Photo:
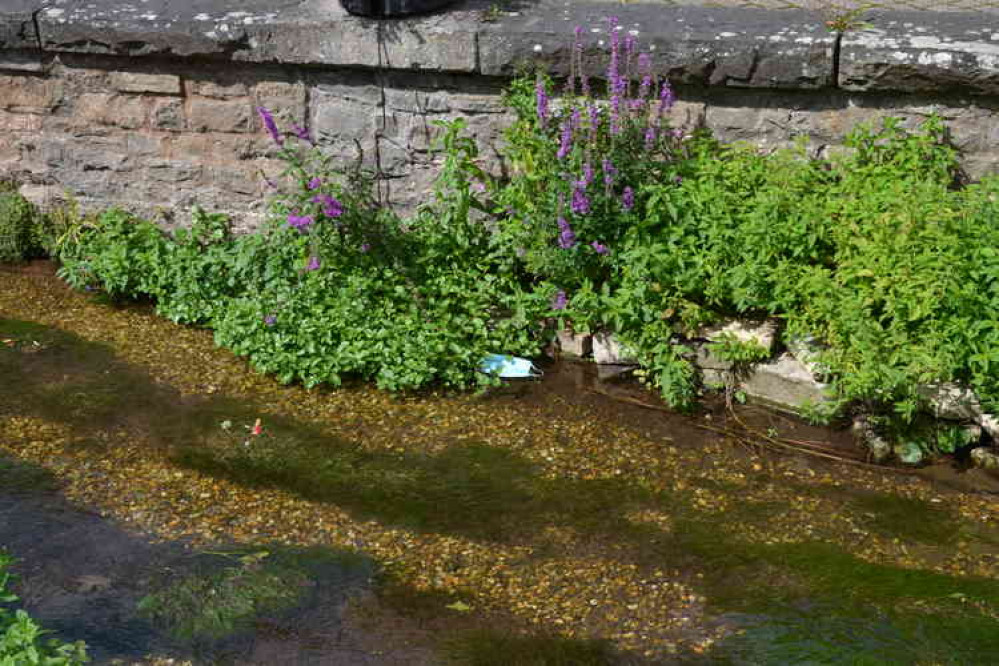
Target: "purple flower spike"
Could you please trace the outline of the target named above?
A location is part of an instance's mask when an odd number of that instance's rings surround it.
[[[557,158],[560,160],[565,159],[571,150],[572,146],[572,132],[570,120],[567,120],[562,122],[562,128],[560,144],[557,154]]]
[[[295,214],[289,214],[287,217],[288,226],[299,229],[303,231],[315,223],[314,217],[309,215],[300,216]]]
[[[371,247],[369,243],[363,243],[359,248],[362,253],[366,253],[371,250],[370,249]]]
[[[546,125],[549,115],[549,102],[548,95],[543,80],[539,75],[536,85],[536,100],[537,116],[542,126]]]
[[[609,254],[610,250],[607,246],[602,244],[597,241],[592,241],[591,245],[598,255],[605,255]]]
[[[650,150],[654,145],[656,141],[656,132],[654,127],[647,127],[644,138],[645,149]]]
[[[558,290],[552,299],[551,304],[551,309],[558,311],[566,309],[568,299],[564,290]]]
[[[590,203],[585,193],[585,189],[577,184],[577,185],[573,192],[571,204],[571,209],[574,214],[581,215],[587,215],[590,211]]]
[[[626,211],[630,211],[634,206],[634,193],[631,187],[629,186],[624,189],[622,196],[622,206]]]
[[[309,182],[307,186],[309,190],[315,190],[321,187],[322,183],[321,179],[317,177],[313,177]]]
[[[274,119],[272,114],[264,107],[258,107],[257,111],[268,133],[276,144],[283,147],[284,141]]]
[[[661,84],[660,97],[660,106],[659,113],[661,118],[667,111],[671,109],[675,102],[675,96],[668,82],[668,81],[663,80]]]
[[[557,221],[560,232],[558,239],[558,244],[561,249],[570,249],[576,245],[576,238],[574,232],[568,222],[560,216]]]
[[[342,203],[330,195],[326,194],[315,195],[310,201],[321,204],[323,214],[328,217],[333,218],[339,218],[343,213],[343,208]]]
[[[613,184],[614,180],[618,173],[618,171],[614,166],[611,160],[605,157],[602,162],[602,170],[604,174],[603,178],[605,186],[609,187]]]
[[[268,314],[263,320],[265,324],[270,327],[275,325],[276,321],[276,316],[273,314]]]
[[[595,176],[593,167],[589,162],[585,162],[583,166],[583,171],[582,178],[578,184],[584,188],[588,187],[593,181]]]
[[[306,266],[305,270],[311,272],[319,269],[321,265],[320,259],[315,255],[311,255]]]
[[[293,131],[296,137],[305,142],[315,147],[315,142],[307,128],[292,124]]]

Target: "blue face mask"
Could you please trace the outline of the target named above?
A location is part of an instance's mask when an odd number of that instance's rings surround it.
[[[497,375],[502,378],[532,378],[541,376],[543,372],[534,366],[530,360],[513,356],[497,354],[489,354],[482,361],[479,369],[484,373]]]

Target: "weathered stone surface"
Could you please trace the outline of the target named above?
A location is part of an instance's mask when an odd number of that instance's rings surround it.
[[[996,415],[985,413],[978,418],[978,424],[990,435],[994,442],[999,443],[999,419]]]
[[[832,79],[834,38],[824,27],[822,14],[790,10],[782,13],[778,22],[768,13],[750,9],[640,4],[613,7],[596,4],[564,5],[551,0],[482,29],[479,38],[481,73],[489,75],[512,75],[525,63],[540,61],[562,74],[568,73],[572,46],[572,26],[581,25],[584,70],[595,77],[604,75],[610,41],[607,16],[619,16],[622,34],[634,34],[643,48],[650,48],[656,71],[667,71],[673,83],[773,88],[817,88],[829,85]]]
[[[557,332],[557,339],[561,353],[568,356],[572,356],[581,358],[589,355],[592,351],[592,335],[577,333],[566,329],[562,329]]]
[[[88,124],[94,123],[119,127],[125,129],[137,129],[145,126],[149,116],[150,99],[137,95],[124,95],[112,93],[85,93],[74,100],[75,119],[85,128]]]
[[[931,91],[942,92],[954,90],[987,95],[999,95],[999,40],[995,39],[997,26],[983,25],[982,17],[969,13],[890,12],[871,15],[872,27],[847,32],[841,41],[839,76],[839,84],[843,89],[859,91],[886,90],[910,92]]]
[[[718,323],[703,327],[696,333],[694,337],[712,342],[717,342],[734,339],[739,342],[755,344],[768,351],[773,351],[777,341],[778,325],[777,320],[771,319],[757,321],[734,319],[726,319]]]
[[[254,106],[266,108],[276,116],[287,122],[293,122],[299,125],[303,124],[307,115],[306,102],[307,93],[305,85],[299,82],[271,81],[263,81],[254,86]]]
[[[172,74],[159,74],[128,72],[111,72],[110,77],[110,84],[112,88],[120,92],[139,93],[156,93],[176,95],[181,94],[181,84],[179,76]]]
[[[630,351],[619,342],[614,335],[608,332],[598,332],[592,336],[592,352],[594,361],[599,364],[622,365],[634,365],[638,363]]]
[[[40,6],[38,0],[4,0],[0,10],[0,49],[35,49],[38,45],[38,37],[34,28],[33,13]]]
[[[975,466],[983,469],[994,470],[999,470],[999,455],[992,449],[984,447],[974,448],[970,453],[970,458]]]
[[[63,86],[61,81],[39,76],[27,74],[0,75],[0,109],[42,113],[48,112],[61,101],[63,93]]]
[[[181,131],[185,129],[185,122],[183,102],[179,99],[157,99],[152,102],[150,125],[153,129],[175,131]]]
[[[225,132],[229,133],[248,132],[253,128],[255,115],[248,100],[218,100],[207,98],[191,98],[188,103],[188,123],[191,130],[198,132]],[[261,125],[260,131],[264,131]]]
[[[827,385],[815,380],[808,368],[788,353],[784,353],[771,362],[754,365],[749,375],[738,386],[750,397],[775,407],[798,412],[807,404],[816,405],[828,402]]]
[[[827,348],[810,335],[806,337],[792,337],[786,341],[786,346],[789,353],[806,367],[816,379],[820,380],[830,374],[827,366],[819,360],[822,354]]]
[[[48,65],[43,55],[40,51],[0,51],[0,71],[10,71],[40,73],[44,72],[48,70]]]
[[[943,419],[976,421],[981,417],[982,412],[979,400],[973,390],[953,383],[946,383],[919,386],[917,390],[920,396],[926,403],[933,415]]]

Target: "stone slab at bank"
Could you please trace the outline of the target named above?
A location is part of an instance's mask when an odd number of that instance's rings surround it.
[[[264,105],[285,122],[304,123],[326,149],[346,161],[360,159],[378,172],[382,200],[403,209],[419,204],[438,169],[431,147],[437,119],[464,117],[492,168],[503,169],[497,148],[510,118],[499,97],[504,86],[521,68],[540,62],[556,72],[566,72],[573,27],[583,27],[586,67],[597,77],[606,66],[607,17],[614,16],[653,54],[654,65],[675,84],[680,99],[673,111],[674,125],[707,125],[725,140],[745,139],[764,147],[786,146],[802,136],[817,154],[836,146],[856,123],[895,114],[914,124],[934,110],[947,120],[971,176],[999,170],[999,12],[872,11],[863,17],[864,25],[841,34],[829,30],[830,13],[647,3],[559,2],[514,3],[501,12],[491,0],[461,3],[433,16],[381,22],[347,15],[336,0],[4,0],[0,5],[0,177],[17,178],[27,195],[45,205],[70,194],[86,207],[122,206],[144,214],[159,212],[181,224],[193,203],[234,214],[238,226],[251,227],[260,221],[267,191],[264,177],[278,174],[282,167],[253,109]]]

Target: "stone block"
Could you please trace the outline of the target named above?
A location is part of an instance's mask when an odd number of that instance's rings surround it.
[[[980,447],[971,450],[970,457],[975,466],[983,469],[992,470],[999,470],[999,455],[992,449],[985,447]]]
[[[637,360],[633,357],[632,353],[619,342],[613,334],[606,332],[600,332],[593,335],[592,342],[592,352],[594,361],[599,364],[624,365],[633,365],[637,364]]]
[[[770,319],[759,321],[732,319],[726,319],[718,323],[703,327],[693,336],[711,342],[719,342],[731,338],[744,343],[754,343],[766,350],[772,352],[776,344],[778,329],[778,320]]]
[[[73,115],[72,120],[76,125],[85,127],[91,124],[99,124],[129,129],[137,129],[146,126],[149,113],[149,99],[136,95],[123,95],[111,93],[85,93],[73,99]]]
[[[576,333],[567,329],[563,329],[558,331],[556,335],[560,351],[564,355],[582,358],[588,356],[592,351],[592,336],[588,334]]]
[[[8,71],[38,73],[42,73],[48,71],[48,65],[42,55],[42,54],[36,51],[0,51],[0,71],[4,70]]]
[[[963,94],[999,95],[999,44],[991,39],[991,32],[980,33],[982,18],[971,13],[947,12],[901,12],[894,15],[902,20],[847,32],[841,39],[840,52],[839,85],[845,90],[866,91],[934,92],[940,93],[958,90]]]
[[[109,78],[111,87],[118,92],[135,93],[150,93],[174,95],[181,95],[181,81],[179,76],[171,74],[164,74],[125,72],[111,72]]]
[[[171,131],[181,131],[185,129],[186,122],[185,122],[183,102],[179,99],[165,98],[152,100],[150,127],[153,129]]]
[[[21,111],[37,113],[48,113],[62,101],[63,93],[63,85],[61,80],[33,75],[13,75],[0,75],[0,109]]]
[[[278,81],[262,81],[255,86],[253,92],[255,106],[265,108],[284,121],[302,125],[307,112],[306,107],[306,86],[301,83]]]
[[[254,123],[255,115],[248,100],[219,100],[208,98],[195,97],[188,100],[188,126],[190,130],[197,132],[213,132],[232,133],[249,132],[260,122],[258,118]]]
[[[225,74],[213,75],[213,79],[194,80],[188,79],[186,83],[190,95],[219,99],[229,99],[249,96],[249,89],[246,83],[241,81],[231,80]]]
[[[916,391],[926,403],[933,415],[942,419],[977,421],[982,415],[982,410],[978,398],[972,389],[953,383],[941,383],[918,386]]]
[[[794,412],[799,412],[805,404],[818,405],[829,401],[830,397],[827,392],[828,385],[817,381],[807,367],[788,353],[784,353],[774,360],[769,362],[755,365],[748,377],[741,382],[740,387],[750,397],[772,406]]]
[[[13,113],[4,111],[0,111],[0,132],[32,132],[41,130],[43,123],[42,116],[37,114],[23,113]]]

